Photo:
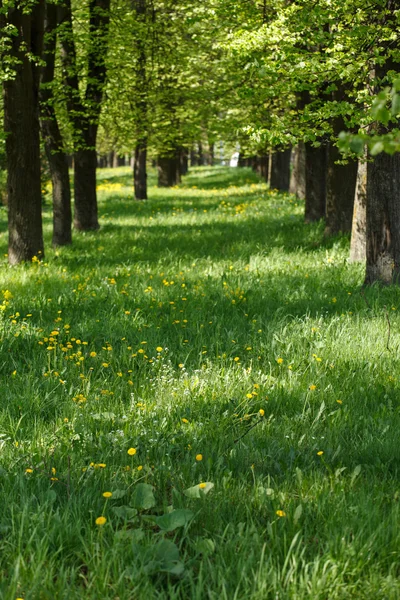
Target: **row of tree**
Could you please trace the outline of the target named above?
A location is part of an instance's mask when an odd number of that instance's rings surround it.
[[[326,235],[354,230],[352,257],[363,257],[362,240],[366,241],[367,281],[398,282],[400,272],[400,183],[400,140],[397,127],[400,110],[400,86],[395,79],[400,61],[399,16],[396,0],[266,0],[239,0],[233,4],[225,0],[87,0],[75,4],[68,0],[10,0],[0,8],[1,46],[7,162],[10,243],[9,260],[13,264],[42,253],[39,130],[44,141],[53,184],[54,245],[71,243],[71,201],[67,153],[74,152],[74,227],[81,230],[98,229],[96,186],[97,149],[101,145],[122,155],[134,152],[134,192],[136,199],[147,199],[147,164],[149,157],[157,160],[160,185],[173,186],[187,170],[194,144],[200,157],[204,148],[209,149],[210,161],[217,140],[241,147],[241,164],[250,164],[277,189],[288,189],[291,148],[296,147],[292,176],[292,191],[305,198],[305,221],[326,219]],[[353,207],[357,183],[357,210]]]

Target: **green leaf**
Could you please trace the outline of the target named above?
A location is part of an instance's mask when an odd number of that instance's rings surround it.
[[[121,506],[117,507],[113,507],[112,509],[115,514],[119,517],[123,519],[132,519],[136,516],[138,512],[136,508],[133,508],[129,506]]]
[[[184,490],[184,495],[190,498],[200,498],[208,494],[214,486],[214,484],[210,482],[206,482],[205,487],[201,488],[200,489],[200,484],[197,485]]]
[[[197,552],[206,556],[211,554],[214,553],[215,549],[215,544],[213,540],[208,538],[200,538],[200,539],[196,541],[195,547]]]
[[[123,498],[126,494],[126,490],[119,489],[115,489],[117,490],[112,491],[112,499],[114,500]]]
[[[301,517],[303,512],[303,509],[302,504],[299,504],[295,510],[293,519],[295,524],[297,524]]]
[[[143,483],[139,483],[135,488],[131,499],[131,503],[135,508],[142,509],[148,509],[154,507],[156,503],[155,498],[153,492],[153,486]]]
[[[352,136],[350,140],[349,147],[350,145],[350,150],[356,154],[361,155],[363,154],[364,150],[364,139],[359,136]]]
[[[373,156],[375,156],[380,153],[384,150],[384,146],[383,142],[379,141],[374,143],[370,149],[370,154]]]
[[[397,94],[393,96],[391,111],[392,116],[398,116],[396,115],[400,114],[400,94]]]
[[[173,531],[179,527],[185,526],[194,516],[193,512],[187,509],[178,509],[171,512],[155,518],[154,520],[157,525],[163,530],[168,532]]]
[[[116,539],[123,540],[128,540],[133,542],[136,543],[140,542],[145,536],[144,530],[140,529],[128,529],[126,530],[120,530],[116,532],[115,537]]]

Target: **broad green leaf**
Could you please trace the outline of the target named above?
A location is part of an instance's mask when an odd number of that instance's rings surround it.
[[[137,514],[137,509],[129,506],[120,506],[118,507],[113,507],[112,509],[115,514],[119,517],[123,519],[130,519],[134,518]]]
[[[143,483],[138,483],[135,488],[130,502],[133,507],[140,509],[148,509],[154,507],[156,503],[155,498],[153,492],[153,486]]]
[[[383,142],[379,141],[374,143],[370,149],[370,152],[372,156],[375,156],[380,153],[384,150],[384,146]]]
[[[204,487],[200,488],[202,487],[199,486],[204,484],[199,484],[197,485],[184,490],[184,495],[190,498],[200,498],[208,494],[214,486],[214,484],[210,482],[206,482]]]
[[[178,509],[171,512],[155,518],[154,521],[162,530],[170,532],[175,530],[176,528],[184,526],[193,518],[194,514],[191,510],[185,509]]]
[[[118,489],[117,489],[112,492],[112,497],[110,497],[114,500],[123,498],[126,494],[126,490]]]
[[[116,538],[122,540],[128,540],[133,542],[136,543],[140,542],[145,536],[144,530],[140,529],[127,529],[125,530],[120,530],[116,532],[115,537]]]
[[[213,540],[208,538],[200,538],[200,539],[196,541],[195,547],[197,552],[202,554],[204,555],[208,555],[212,554],[215,550],[215,544]]]

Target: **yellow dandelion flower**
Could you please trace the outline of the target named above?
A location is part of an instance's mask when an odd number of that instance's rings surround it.
[[[196,457],[196,461],[202,461],[203,457],[202,454],[197,454]]]
[[[106,466],[106,464],[104,463],[99,463],[97,466],[101,468],[105,468]]]
[[[130,456],[131,456],[135,455],[137,451],[136,449],[132,447],[133,448],[129,448],[127,452]]]
[[[309,390],[311,391],[315,391],[317,386],[313,384],[309,386]]]
[[[93,358],[97,356],[97,353],[93,351],[91,352],[90,353],[90,357],[91,357]]]
[[[33,473],[33,469],[29,468],[28,468],[24,471],[28,474],[29,474]]]
[[[95,522],[96,524],[97,525],[102,526],[106,523],[107,519],[103,516],[101,516],[97,518]]]
[[[342,404],[342,400],[339,399],[335,401],[339,404]]]
[[[189,423],[188,419],[184,418],[181,419],[183,423],[188,424]]]
[[[322,451],[318,451],[317,454],[319,456],[321,456],[325,453]]]
[[[276,513],[277,516],[280,517],[285,517],[286,515],[286,513],[282,510],[277,510]]]
[[[261,409],[259,410],[259,414],[262,418],[265,414],[265,410],[264,409]]]
[[[163,348],[159,346],[156,348],[157,352],[162,352]]]
[[[112,492],[107,492],[107,491],[102,494],[104,498],[111,498],[112,496]]]
[[[284,362],[283,358],[279,357],[276,359],[276,361],[278,364],[282,364]]]
[[[206,488],[206,483],[202,482],[204,483],[200,483],[199,485],[199,488],[202,489]]]
[[[254,396],[250,393],[249,393],[245,395],[247,396],[246,397],[249,399],[250,399]]]
[[[143,468],[142,464],[141,466],[140,464],[137,468],[138,471],[141,471]]]

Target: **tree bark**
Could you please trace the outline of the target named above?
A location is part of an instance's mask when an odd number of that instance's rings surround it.
[[[304,142],[300,141],[297,146],[293,149],[292,158],[293,158],[291,175],[289,188],[289,192],[295,195],[298,199],[304,200],[306,192],[306,157],[305,155],[306,151]]]
[[[157,165],[158,171],[158,187],[171,187],[177,184],[178,181],[177,176],[178,166],[178,162],[176,157],[158,157]]]
[[[271,189],[276,189],[279,191],[289,191],[290,175],[290,164],[291,148],[285,150],[275,151],[272,155],[272,163],[270,185]]]
[[[50,170],[52,182],[53,216],[53,230],[52,243],[54,247],[71,244],[72,240],[71,228],[72,224],[71,199],[68,159],[63,147],[63,142],[54,107],[54,98],[51,86],[54,80],[56,43],[57,13],[57,5],[46,3],[45,39],[43,55],[44,63],[41,73],[41,85],[39,94],[40,100],[40,124],[45,147],[46,155]]]
[[[9,234],[8,251],[8,260],[12,265],[25,261],[31,261],[34,256],[43,257],[44,251],[42,225],[41,202],[40,148],[38,91],[39,85],[39,69],[28,57],[28,53],[40,57],[42,53],[44,18],[44,2],[40,0],[28,15],[20,6],[10,9],[7,20],[14,26],[17,33],[11,39],[11,55],[19,62],[15,67],[15,78],[4,82],[4,128],[6,135],[8,209],[8,230]]]
[[[366,213],[367,191],[367,163],[359,161],[358,165],[357,180],[355,197],[353,215],[351,240],[350,249],[350,262],[365,262],[366,258]]]
[[[262,154],[258,156],[257,164],[257,168],[256,170],[258,175],[267,182],[268,182],[269,160],[269,156],[266,154]]]
[[[391,156],[383,152],[367,165],[367,235],[366,254],[367,262],[365,284],[371,284],[377,282],[385,284],[400,284],[400,152]]]
[[[135,150],[135,158],[133,171],[134,177],[134,194],[136,200],[147,200],[147,170],[146,166],[147,158],[147,143],[143,140],[139,143],[137,143]]]
[[[180,164],[179,168],[180,170],[180,174],[183,176],[187,175],[188,171],[189,156],[188,149],[184,147],[182,147],[179,154],[179,158]]]
[[[350,232],[352,227],[353,210],[356,184],[357,174],[357,162],[350,159],[346,165],[336,164],[336,162],[343,159],[337,147],[330,142],[328,146],[327,163],[326,204],[326,222],[325,235],[334,235],[340,232]],[[337,134],[345,128],[343,120],[339,119],[340,123],[335,126],[334,130]]]
[[[63,74],[67,96],[67,109],[69,118],[74,130],[75,137],[74,146],[74,226],[79,230],[94,230],[99,229],[96,187],[96,169],[97,165],[96,150],[96,141],[104,87],[106,75],[106,57],[108,46],[108,34],[110,14],[110,0],[90,0],[89,5],[89,41],[87,53],[87,69],[86,86],[83,94],[79,83],[76,56],[76,51],[73,34],[71,0],[64,0],[62,11],[63,33],[61,37]]]
[[[326,197],[326,179],[327,157],[327,150],[326,145],[321,144],[318,148],[306,142],[305,147],[305,221],[307,223],[318,221],[325,217]]]
[[[94,147],[88,147],[76,151],[74,155],[74,187],[75,196],[74,227],[78,230],[83,231],[96,230],[99,228],[97,203],[96,184],[97,156]]]

